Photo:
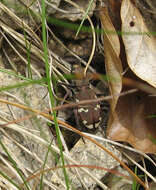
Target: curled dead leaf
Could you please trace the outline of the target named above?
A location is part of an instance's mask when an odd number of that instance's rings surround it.
[[[113,140],[118,141],[122,141],[130,143],[133,146],[137,149],[142,151],[146,153],[151,153],[155,154],[156,152],[156,144],[154,143],[153,143],[152,139],[156,139],[156,131],[155,127],[156,121],[156,99],[154,96],[150,96],[140,91],[133,94],[130,94],[126,96],[120,97],[117,104],[115,112],[111,118],[109,122],[109,127],[107,131],[107,136]]]
[[[106,8],[101,8],[100,14],[100,18],[104,32],[104,44],[105,62],[107,75],[109,79],[109,86],[111,94],[113,97],[112,101],[110,102],[111,104],[111,110],[114,110],[118,99],[117,93],[118,95],[121,91],[122,87],[122,74],[121,76],[122,70],[122,66],[121,61],[119,57],[120,51],[120,44],[118,36],[114,27],[109,16],[108,12]]]
[[[138,77],[147,82],[153,86],[156,87],[156,66],[155,62],[156,58],[156,39],[151,36],[149,31],[148,30],[140,13],[138,10],[130,0],[123,0],[122,2],[121,9],[122,29],[122,33],[123,33],[122,37],[125,47],[127,58],[128,64],[130,68]]]

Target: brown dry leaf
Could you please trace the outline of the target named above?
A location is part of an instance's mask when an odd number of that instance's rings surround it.
[[[119,57],[120,49],[120,45],[119,40],[117,35],[110,35],[109,33],[104,35],[104,48],[105,56],[106,60],[105,60],[107,72],[111,80],[109,85],[111,92],[114,97],[111,106],[111,111],[109,119],[107,133],[107,137],[111,138],[112,140],[128,142],[137,149],[142,151],[146,153],[156,153],[156,145],[152,142],[151,138],[156,140],[155,118],[151,118],[147,117],[156,113],[155,107],[156,105],[156,98],[148,96],[148,94],[140,91],[133,94],[130,94],[124,97],[120,97],[119,100],[115,95],[120,92],[122,85],[121,81],[122,77],[121,75],[122,69],[121,62]],[[126,41],[126,50],[128,61],[134,59],[129,56],[129,52],[133,52],[135,57],[134,60],[138,60],[139,51],[142,47],[149,47],[141,50],[143,55],[143,51],[147,52],[151,47],[149,42],[146,38],[148,36],[137,35],[136,38],[146,39],[147,40],[140,43],[141,47],[137,47],[135,50],[136,43],[133,47],[129,47],[130,44],[135,43],[135,39],[133,39],[134,35],[133,36],[129,35],[125,35],[122,39],[127,39],[130,41]],[[116,32],[111,22],[106,10],[103,10],[100,16],[104,31],[105,30],[110,31],[110,30]],[[126,10],[126,6],[124,7],[125,15],[129,10],[129,5]],[[145,27],[142,23],[143,27],[142,32]],[[133,24],[130,20],[130,25]],[[124,18],[125,20],[128,18],[121,17]],[[136,16],[134,17],[137,21]],[[141,71],[140,72],[144,69],[143,67]],[[123,3],[122,8],[123,10]]]
[[[153,86],[156,87],[156,66],[155,62],[156,58],[156,39],[149,35],[149,32],[138,9],[132,4],[130,0],[124,0],[122,1],[121,10],[122,28],[122,32],[131,32],[128,34],[122,35],[123,41],[125,46],[128,64],[130,68],[137,76],[143,80],[144,80]],[[147,32],[148,34],[145,33]]]
[[[156,98],[151,96],[148,96],[147,94],[140,91],[133,94],[130,94],[126,96],[122,97],[119,98],[116,108],[116,116],[115,114],[110,126],[107,131],[107,136],[113,140],[118,141],[122,141],[130,143],[133,146],[137,149],[142,151],[146,153],[156,153],[156,144],[155,144],[151,141],[156,138],[156,131],[155,126],[156,122],[156,118],[151,118],[149,117],[155,114],[156,114]]]
[[[113,97],[112,101],[111,102],[111,109],[113,113],[113,109],[114,110],[119,96],[116,95],[121,92],[122,86],[122,78],[121,74],[122,72],[122,68],[121,61],[119,57],[120,51],[120,44],[119,39],[116,33],[116,31],[114,27],[108,14],[108,12],[106,8],[101,8],[100,14],[100,18],[102,25],[102,27],[105,33],[104,34],[104,43],[105,63],[106,67],[107,75],[110,80],[109,81],[109,85],[110,91]],[[109,32],[110,30],[111,32],[111,33]]]

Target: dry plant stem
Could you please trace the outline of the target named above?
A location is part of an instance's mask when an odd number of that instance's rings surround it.
[[[93,99],[82,101],[75,103],[70,103],[55,107],[52,109],[56,111],[65,109],[70,108],[74,108],[80,106],[78,105],[83,105],[88,104],[92,102],[108,101],[108,100],[112,99],[112,98],[111,94],[110,96],[107,96],[99,98]],[[46,110],[46,112],[42,112],[38,110],[33,109],[29,107],[27,107],[23,105],[7,101],[8,100],[0,99],[0,102],[12,105],[20,108],[23,109],[31,111],[38,115],[42,115],[42,113],[47,114],[51,110]],[[33,115],[30,115],[26,116],[22,118],[9,122],[5,125],[7,125],[20,122],[30,118],[34,116]],[[120,93],[120,96],[123,96],[128,94],[133,93],[137,91],[137,89],[132,89],[134,90],[131,90]]]
[[[52,3],[50,3],[47,1],[45,1],[47,5],[51,6],[52,8],[62,13],[66,14],[70,14],[72,12],[64,10],[59,8]]]
[[[145,83],[138,81],[128,78],[125,78],[124,76],[123,81],[123,85],[139,89],[142,91],[147,93],[150,94],[154,95],[155,94],[156,96],[156,89],[155,88],[151,86],[146,83]]]
[[[27,66],[28,62],[17,50],[9,40],[5,34],[1,31],[0,32],[8,43],[13,50],[21,59],[22,61],[23,59],[23,61]],[[40,73],[31,65],[31,69],[40,77],[41,77]],[[6,30],[5,29],[5,31],[6,31]],[[15,68],[15,70],[16,70],[16,69]]]
[[[22,127],[15,124],[14,124],[10,126],[7,126],[8,129],[14,129],[14,130],[26,135],[37,141],[37,142],[42,144],[43,145],[47,148],[49,147],[49,143],[51,142],[48,142],[42,138],[37,135],[34,135],[34,134],[30,132],[26,129],[20,128]],[[99,180],[89,172],[89,171],[82,167],[79,168],[79,169],[86,173],[89,177],[93,180],[101,187],[103,188],[101,189],[108,189],[106,185],[105,185]],[[76,165],[79,165],[79,163],[77,163],[74,159],[73,161],[73,157],[72,159],[68,153],[67,155],[64,151],[63,155],[64,153],[65,158],[71,162],[72,163]],[[60,153],[59,147],[58,149],[56,146],[51,144],[51,146],[52,150],[58,154]],[[66,186],[64,184],[64,190]],[[29,172],[32,172],[30,169]],[[2,124],[4,123],[3,121]]]
[[[141,157],[141,158],[143,165],[144,169],[147,171],[146,165],[145,162],[144,157]],[[149,188],[149,185],[146,173],[145,174],[145,183],[148,188]]]
[[[124,175],[121,173],[114,170],[109,169],[101,167],[90,165],[65,165],[66,168],[79,168],[81,167],[93,169],[97,169],[107,171],[113,174],[118,175],[121,177],[123,177],[129,180],[130,180],[130,179],[128,176]],[[38,172],[32,175],[27,178],[26,182],[28,182],[33,179],[39,176],[43,173],[46,173],[52,170],[56,170],[62,168],[62,166],[57,166],[55,167],[50,168],[42,170],[41,170]],[[25,184],[21,184],[20,187],[21,187]]]
[[[98,140],[109,143],[113,145],[118,146],[125,149],[129,150],[135,153],[137,153],[149,160],[153,165],[154,166],[156,167],[156,164],[149,156],[142,152],[138,150],[128,146],[120,143],[118,142],[113,141],[109,139],[103,138],[89,133],[85,133],[86,135]],[[153,178],[152,181],[153,179],[156,184],[156,179]]]
[[[24,38],[25,37],[12,29],[8,27],[1,22],[0,23],[0,24],[4,31],[9,34],[17,41],[21,44],[25,46]],[[2,31],[1,33],[4,37],[11,47],[19,57],[23,60],[25,64],[27,64],[27,60],[16,50],[12,44],[8,39]],[[39,72],[31,65],[32,70],[40,77],[41,76]],[[32,45],[32,49],[31,47],[32,53],[35,46]]]
[[[80,106],[78,105],[83,105],[88,104],[92,102],[108,101],[108,100],[112,99],[112,98],[111,94],[110,96],[100,97],[102,98],[93,99],[82,101],[75,103],[70,103],[55,107],[52,109],[56,111],[65,109],[70,108],[74,108]],[[51,111],[50,109],[43,112],[37,110],[36,113],[34,109],[27,107],[26,106],[23,107],[23,105],[7,101],[8,100],[0,99],[0,102],[13,105],[14,106],[18,107],[22,109],[25,109],[24,107],[28,110],[33,112],[37,115],[41,115],[41,113],[48,114],[49,111]],[[0,125],[3,126],[9,125],[14,123],[18,123],[22,121],[26,120],[34,116],[35,115],[28,115],[24,117],[16,120],[10,121],[12,122],[8,122],[4,125]],[[123,96],[128,94],[133,93],[137,91],[137,89],[132,89],[134,90],[131,90],[120,93],[120,96]]]
[[[52,32],[50,28],[48,28],[49,31],[55,40],[67,51],[81,62],[85,65],[87,64],[84,60],[77,55],[65,46],[61,40],[57,38],[53,32]],[[64,60],[60,60],[61,62],[61,64],[59,64],[59,67],[63,68],[62,67],[62,61],[65,66],[69,66],[66,64]],[[71,68],[67,69],[69,68],[67,67],[68,68],[64,70],[64,73],[70,73]],[[91,71],[94,72],[94,69],[91,68]]]
[[[81,136],[88,139],[90,141],[95,144],[110,155],[126,169],[136,180],[139,183],[147,190],[149,190],[138,176],[136,176],[134,172],[129,168],[128,168],[126,164],[116,157],[113,153],[108,150],[103,146],[100,144],[95,140],[82,133],[82,132],[76,129],[68,124],[63,122],[64,121],[58,120],[58,122],[59,124],[64,126],[68,128],[69,129],[70,129]],[[53,116],[50,115],[42,112],[41,111],[30,108],[29,107],[14,103],[10,102],[9,102],[6,100],[4,100],[0,99],[0,102],[15,106],[25,110],[30,111],[43,116],[48,119],[53,120]]]
[[[122,80],[123,86],[134,88],[135,88],[142,91],[147,93],[149,94],[156,95],[156,88],[153,87],[147,83],[141,82],[141,80],[139,81],[131,79],[132,78],[123,77]],[[89,77],[94,80],[99,80],[103,81],[102,75],[101,75],[97,73],[89,73]],[[79,80],[83,80],[84,76],[82,73],[79,73],[75,75],[75,78]]]
[[[25,47],[25,45],[26,45],[24,40],[24,36],[20,34],[12,29],[8,27],[4,24],[1,21],[0,24],[4,31],[13,37],[16,41]],[[31,52],[35,55],[42,60],[43,60],[43,55],[42,57],[43,53],[42,50],[37,47],[33,45],[31,45]],[[67,82],[67,81],[59,71],[52,65],[53,69],[55,72],[56,73]],[[27,61],[17,52],[13,46],[9,43],[10,45],[14,50],[27,65]],[[35,68],[34,70],[32,66],[31,66],[35,73],[36,71],[37,73],[37,75],[40,76],[40,74]],[[53,57],[54,55],[56,58],[56,54],[55,56],[53,52]],[[9,42],[7,38],[5,39]],[[50,54],[51,56],[52,52],[50,52]],[[3,32],[2,35],[4,35]],[[30,46],[30,41],[29,44]],[[50,60],[50,57],[49,58]]]
[[[84,75],[86,75],[87,70],[91,62],[94,55],[96,43],[96,39],[95,30],[94,26],[89,16],[87,14],[87,18],[91,26],[92,31],[93,41],[92,50],[88,61],[84,71]],[[79,11],[82,11],[84,14],[85,16],[85,11],[75,3],[73,1],[69,0],[64,0],[67,2],[77,8],[81,10]]]
[[[132,163],[142,170],[144,173],[148,175],[148,177],[150,177],[155,183],[156,181],[156,179],[145,169],[134,160],[128,155],[127,154],[123,152],[124,156],[129,159]]]
[[[58,106],[54,108],[53,109],[57,111],[58,110],[66,109],[67,108],[71,108],[78,107],[80,105],[84,105],[92,103],[94,103],[98,102],[111,100],[113,97],[112,95],[108,96],[103,96],[99,98],[87,100],[85,100],[75,103],[63,104],[65,105]],[[119,94],[116,94],[116,96],[125,96],[125,95],[133,93],[138,91],[137,89],[133,89],[131,90],[130,90],[123,92]]]
[[[3,50],[4,56],[6,57],[7,61],[8,62],[9,62],[13,70],[17,72],[17,69],[15,65],[11,60],[8,54],[5,50],[6,49],[2,48]]]
[[[26,31],[30,36],[35,36],[31,38],[34,39],[36,43],[40,45],[42,48],[42,41],[40,39],[32,29],[24,22],[11,11],[10,12],[10,8],[9,10],[3,3],[0,3],[0,9],[1,9],[13,19],[20,27],[23,26]]]
[[[13,138],[9,135],[7,134],[5,130],[1,129],[1,132],[9,139],[19,147],[25,152],[29,154],[32,158],[37,160],[39,163],[43,165],[43,161],[39,158],[41,157],[39,157],[34,153],[33,153],[28,149],[24,146],[19,143]],[[47,167],[49,166],[47,165],[46,165]]]

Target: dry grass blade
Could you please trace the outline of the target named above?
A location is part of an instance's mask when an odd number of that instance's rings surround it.
[[[27,61],[18,51],[9,40],[4,33],[5,32],[2,32],[0,31],[5,40],[7,41],[10,46],[14,51],[21,59],[22,61],[23,59],[23,61],[27,66],[28,62]],[[40,73],[31,65],[31,68],[34,72],[35,73],[40,77],[41,77]],[[15,31],[15,36],[18,38],[18,36],[16,36],[16,34],[18,34],[16,31],[12,30],[14,33]],[[4,50],[3,50],[4,52],[6,51]],[[11,61],[12,60],[8,61],[11,62]],[[7,29],[7,26],[6,27]],[[9,28],[8,29],[9,31]],[[6,31],[7,33],[7,30]]]
[[[63,122],[63,121],[58,120],[58,123],[62,125],[63,125],[69,129],[70,129],[80,135],[84,137],[85,138],[86,138],[90,141],[95,144],[110,155],[124,167],[138,182],[139,183],[147,190],[149,189],[145,186],[145,185],[140,179],[139,177],[134,174],[130,168],[128,168],[126,164],[120,160],[111,152],[104,147],[96,141],[93,139],[84,134],[80,131],[74,128],[68,124]],[[35,113],[43,116],[47,118],[48,119],[53,120],[53,117],[51,115],[47,114],[44,113],[39,111],[40,110],[35,110],[31,108],[28,108],[28,107],[13,103],[9,102],[5,100],[0,100],[0,102],[7,103],[7,104],[16,106],[22,108],[22,109],[31,111]],[[100,183],[101,185],[101,182]]]
[[[42,138],[38,136],[33,134],[27,130],[25,129],[23,129],[19,126],[15,124],[10,124],[12,125],[7,126],[7,128],[12,129],[16,131],[18,131],[18,132],[30,137],[39,143],[42,144],[47,147],[49,146],[49,142],[46,141]],[[92,176],[90,172],[84,168],[79,168],[83,171],[88,175],[92,178],[90,179],[96,180],[94,181],[104,189],[106,189],[106,187],[101,181],[96,178],[94,177],[96,176]],[[76,165],[79,165],[79,163],[74,160],[72,160],[74,159],[70,157],[69,154],[64,153],[65,158],[69,160],[72,163]],[[57,146],[51,145],[51,147],[53,150],[54,151],[59,154],[60,152],[59,148],[55,147]],[[5,124],[4,123],[4,122],[2,123],[1,121],[1,125]]]
[[[17,16],[9,9],[3,4],[0,2],[0,8],[10,16],[15,22],[16,23],[17,23],[19,27],[23,26],[26,31],[31,37],[33,36],[35,37],[31,39],[34,39],[36,43],[42,47],[42,43],[40,39],[30,27]]]
[[[87,14],[87,18],[91,26],[92,31],[93,41],[92,50],[88,61],[86,67],[84,71],[84,75],[86,75],[87,70],[91,62],[94,55],[96,43],[96,39],[95,30],[94,26],[89,16]],[[64,0],[67,2],[77,8],[84,13],[85,16],[85,11],[81,8],[75,3],[74,2],[69,0]]]

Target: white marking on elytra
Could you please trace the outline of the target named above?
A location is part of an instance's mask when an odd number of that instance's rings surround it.
[[[85,120],[83,120],[83,124],[86,125],[87,123],[87,121]]]
[[[86,112],[87,114],[88,110],[89,109],[79,108],[78,111],[80,114],[82,112]]]
[[[79,99],[76,99],[76,102],[79,102]]]
[[[99,125],[99,122],[97,123],[95,123],[95,127],[96,129]]]
[[[100,105],[98,103],[94,109],[96,112],[99,108],[100,110]]]
[[[94,125],[93,127],[93,124],[92,124],[85,126],[89,129],[93,129]]]

